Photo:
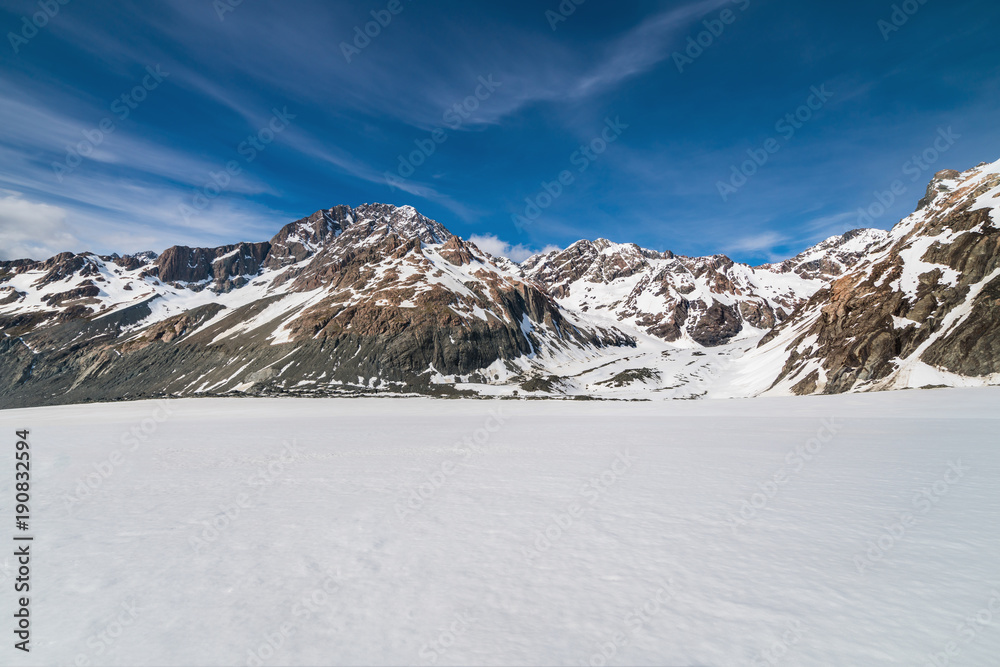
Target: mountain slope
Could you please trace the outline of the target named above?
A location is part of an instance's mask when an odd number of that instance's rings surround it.
[[[833,393],[943,385],[995,384],[1000,377],[1000,162],[982,165],[962,173],[947,169],[935,175],[917,211],[894,227],[885,242],[875,248],[856,268],[814,294],[798,313],[765,337],[759,349],[745,359],[733,393]],[[773,374],[761,372],[768,367],[781,368]]]
[[[598,239],[516,263],[491,256],[411,208],[384,205],[338,206],[285,225],[270,241],[205,248],[172,247],[163,252],[123,256],[63,253],[45,261],[0,261],[0,405],[6,407],[161,396],[254,394],[321,395],[389,392],[457,396],[573,396],[630,399],[832,393],[940,385],[995,384],[1000,367],[1000,162],[963,172],[938,172],[918,210],[890,231],[857,230],[831,238],[784,262],[752,267],[720,255],[691,258]]]
[[[0,396],[13,405],[161,395],[243,392],[334,390],[344,387],[369,390],[448,392],[450,386],[434,384],[443,376],[491,375],[495,381],[522,373],[528,361],[595,356],[606,346],[634,346],[634,340],[614,327],[590,326],[563,310],[539,287],[495,266],[477,249],[411,209],[376,205],[323,211],[284,227],[271,242],[209,249],[172,248],[157,257],[150,254],[126,258],[63,254],[46,262],[9,262],[0,264],[0,280],[3,287]]]
[[[561,305],[573,310],[598,313],[670,342],[683,341],[708,347],[724,344],[744,333],[743,338],[762,335],[783,319],[831,278],[854,266],[871,247],[883,241],[887,234],[879,230],[859,230],[833,238],[782,264],[752,267],[734,262],[723,255],[693,258],[643,249],[633,244],[616,244],[604,239],[577,242],[565,250],[531,257],[521,265],[522,274],[545,285]]]

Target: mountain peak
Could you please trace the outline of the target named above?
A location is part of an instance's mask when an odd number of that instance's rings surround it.
[[[832,236],[789,259],[782,262],[765,264],[755,268],[781,273],[794,273],[806,279],[831,279],[841,275],[852,268],[869,253],[889,239],[890,233],[884,230],[867,228],[849,230],[841,235]]]
[[[740,366],[725,382],[736,394],[832,392],[1000,380],[1000,245],[1000,162],[960,173],[946,170],[934,175],[927,204],[889,232],[864,228],[828,238],[784,263],[750,267],[723,256],[685,257],[598,237],[518,263],[491,257],[410,207],[375,203],[324,209],[284,226],[270,241],[205,248],[172,247],[160,255],[107,256],[65,253],[46,260],[0,263],[0,398],[43,402],[125,397],[269,392],[318,395],[349,391],[509,394],[515,390],[550,394],[702,396],[738,357]]]
[[[443,244],[454,235],[441,224],[422,215],[413,207],[408,205],[399,207],[393,205],[377,204],[364,204],[353,210],[356,225],[367,225],[367,234],[383,236],[394,234],[408,240],[416,238],[427,244]]]
[[[365,203],[355,208],[343,205],[317,211],[311,215],[286,225],[270,240],[271,250],[265,266],[269,268],[278,268],[299,262],[318,252],[331,249],[336,241],[334,251],[373,245],[393,234],[405,240],[417,239],[424,244],[442,244],[454,235],[442,225],[422,215],[411,206],[397,206],[377,203],[369,204]]]

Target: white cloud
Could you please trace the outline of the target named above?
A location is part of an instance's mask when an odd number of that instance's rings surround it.
[[[492,255],[506,257],[516,262],[521,262],[536,254],[560,250],[560,246],[548,245],[541,250],[533,250],[522,244],[513,245],[500,239],[494,235],[488,234],[486,235],[471,235],[468,240],[484,251]]]
[[[79,249],[80,241],[70,232],[66,222],[67,211],[62,208],[46,204],[35,203],[24,199],[17,193],[0,198],[0,260],[7,260],[28,258],[42,260],[66,251]]]
[[[786,258],[774,251],[774,248],[788,241],[787,237],[779,233],[771,231],[735,240],[722,250],[727,254],[762,254],[767,256],[770,261],[779,261]]]

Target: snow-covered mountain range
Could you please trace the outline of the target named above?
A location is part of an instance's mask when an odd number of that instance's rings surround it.
[[[0,261],[0,403],[3,407],[164,396],[255,394],[316,395],[383,393],[453,396],[560,396],[650,399],[855,391],[937,385],[994,384],[1000,372],[1000,169],[999,162],[965,171],[938,172],[918,210],[891,230],[857,230],[829,239],[785,262],[752,267],[721,256],[691,258],[598,239],[516,263],[490,255],[409,207],[383,205],[337,206],[286,225],[271,241],[210,248],[173,247],[163,252],[121,256],[63,253],[47,260]]]

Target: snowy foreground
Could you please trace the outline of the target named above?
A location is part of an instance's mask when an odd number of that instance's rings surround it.
[[[0,563],[3,644],[0,664],[107,665],[535,664],[542,665],[989,665],[1000,657],[1000,388],[984,388],[819,397],[653,403],[437,401],[420,399],[206,399],[0,411],[12,468],[15,429],[32,429],[32,653],[12,649],[14,559],[6,547]],[[13,473],[0,475],[1,538],[11,545]]]

